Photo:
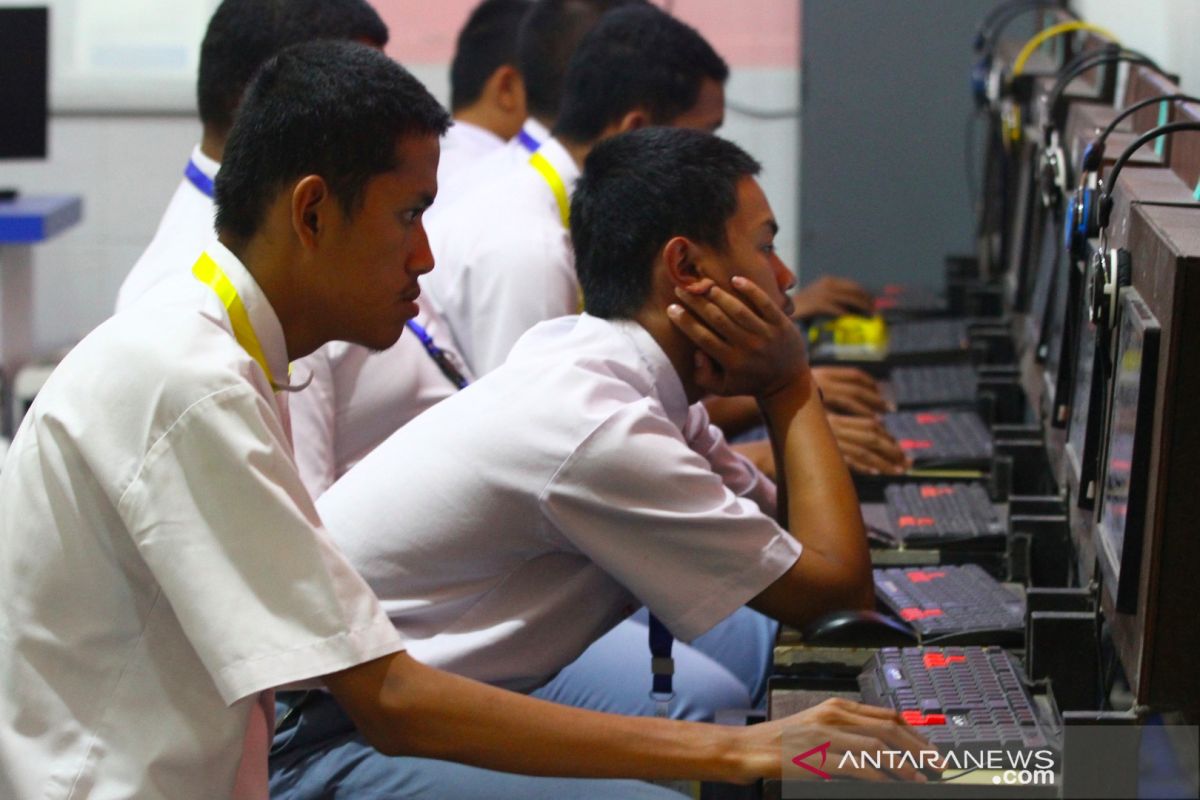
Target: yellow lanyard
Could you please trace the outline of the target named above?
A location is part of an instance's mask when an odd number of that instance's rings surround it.
[[[561,221],[564,229],[570,230],[570,207],[568,195],[565,184],[556,168],[538,151],[532,154],[529,163],[544,179],[553,193],[559,209]],[[578,295],[578,311],[581,312],[585,309],[581,288]]]
[[[539,152],[534,153],[530,158],[529,163],[544,179],[553,193],[558,206],[563,227],[569,229],[570,204],[565,184],[556,168]]]
[[[231,281],[215,261],[205,251],[194,265],[192,272],[195,277],[214,291],[228,312],[235,337],[244,350],[261,367],[273,389],[277,386],[260,344],[243,303]]]

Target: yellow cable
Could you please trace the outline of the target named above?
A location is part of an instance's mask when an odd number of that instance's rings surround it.
[[[1114,43],[1119,44],[1117,38],[1108,30],[1100,26],[1077,20],[1062,23],[1043,29],[1028,40],[1019,53],[1013,65],[1013,77],[1021,75],[1027,62],[1034,52],[1046,41],[1064,34],[1079,31],[1088,31],[1103,37]]]
[[[1114,43],[1119,44],[1114,34],[1103,27],[1082,21],[1077,20],[1062,23],[1043,29],[1028,40],[1022,48],[1013,64],[1012,78],[1020,76],[1033,53],[1043,44],[1050,39],[1065,34],[1080,31],[1092,32]],[[1017,145],[1020,141],[1023,133],[1020,106],[1010,103],[1009,111],[1002,120],[1003,140],[1011,146]]]

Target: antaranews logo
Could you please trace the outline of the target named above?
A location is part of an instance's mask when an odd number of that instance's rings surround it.
[[[806,763],[806,760],[818,753],[820,754],[820,767],[824,767],[827,759],[827,753],[832,744],[831,739],[792,758],[792,763],[816,775],[825,780],[831,780],[831,775],[823,770]]]

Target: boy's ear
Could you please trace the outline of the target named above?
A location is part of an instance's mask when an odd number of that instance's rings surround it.
[[[700,248],[684,236],[677,236],[670,239],[663,247],[662,256],[668,275],[673,286],[685,288],[699,281],[703,277],[697,261]]]
[[[623,133],[647,127],[651,124],[649,115],[643,108],[634,108],[625,113],[615,126],[617,134]]]
[[[320,176],[309,175],[296,182],[291,194],[291,216],[292,228],[302,245],[308,250],[315,247],[323,229],[329,206],[333,199],[327,183]]]

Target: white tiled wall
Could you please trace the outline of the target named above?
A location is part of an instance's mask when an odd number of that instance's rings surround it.
[[[181,176],[189,154],[200,133],[197,121],[192,117],[56,116],[50,124],[49,159],[45,162],[19,162],[0,167],[0,184],[16,186],[25,194],[75,194],[83,197],[83,221],[76,228],[34,248],[34,320],[33,343],[36,352],[50,351],[78,339],[110,314],[118,286],[152,235],[163,210]]]

